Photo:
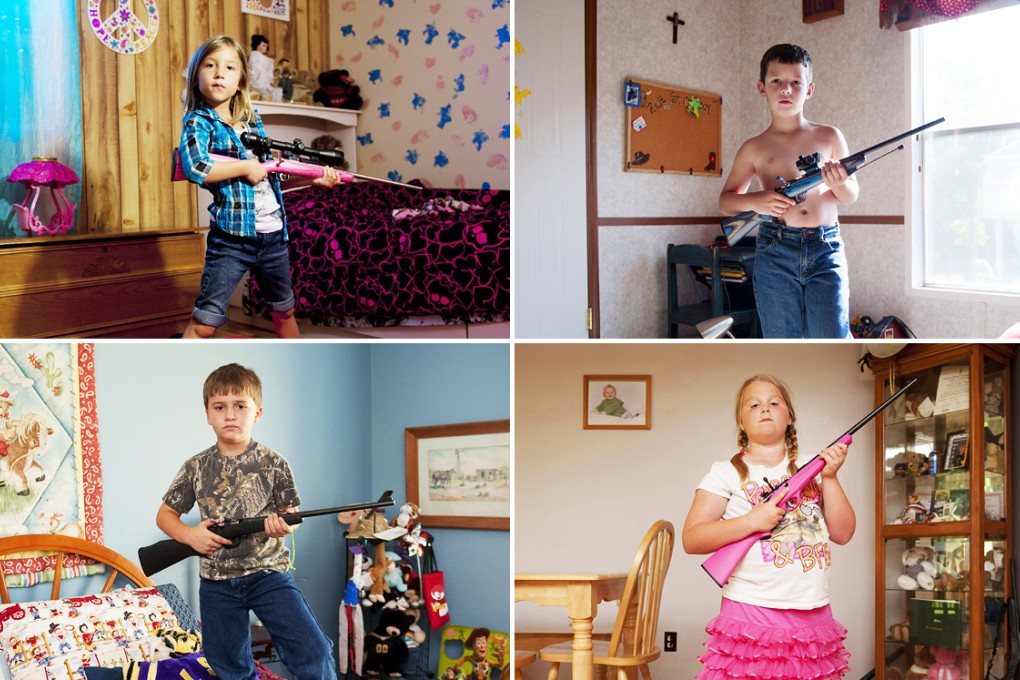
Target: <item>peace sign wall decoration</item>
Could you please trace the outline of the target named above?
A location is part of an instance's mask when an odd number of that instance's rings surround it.
[[[118,8],[104,19],[101,15],[101,0],[87,0],[88,23],[97,38],[108,48],[118,53],[130,55],[142,52],[152,44],[158,32],[159,22],[159,14],[155,0],[143,0],[146,13],[143,18],[136,17],[131,7],[131,0],[118,0]]]

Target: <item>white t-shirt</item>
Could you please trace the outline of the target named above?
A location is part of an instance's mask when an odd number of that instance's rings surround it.
[[[820,476],[803,489],[800,502],[794,510],[788,511],[769,539],[756,542],[734,571],[723,590],[723,596],[732,600],[763,607],[806,610],[826,605],[829,601],[830,555],[829,535],[821,509]],[[736,469],[728,460],[714,463],[697,488],[728,499],[723,520],[744,515],[760,502],[765,488],[763,478],[767,477],[774,487],[789,477],[786,460],[774,467],[749,465],[749,480],[742,484]],[[811,458],[800,457],[798,467]]]

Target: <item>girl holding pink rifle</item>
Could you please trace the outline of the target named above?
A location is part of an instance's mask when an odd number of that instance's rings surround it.
[[[841,678],[847,673],[849,655],[843,644],[847,630],[833,618],[829,605],[830,543],[845,545],[855,533],[856,515],[836,475],[847,454],[848,445],[839,442],[819,452],[826,464],[820,475],[802,491],[796,503],[784,504],[785,488],[764,498],[793,474],[808,457],[799,456],[794,411],[788,387],[776,377],[756,375],[744,382],[737,394],[736,411],[738,453],[729,460],[714,463],[698,487],[682,531],[683,548],[690,554],[708,554],[754,533],[771,531],[771,538],[757,543],[745,556],[725,584],[720,614],[707,624],[707,651],[698,658],[705,668],[697,679],[748,678],[803,680]]]
[[[231,296],[245,274],[250,272],[256,279],[270,307],[277,337],[294,338],[300,336],[294,315],[295,299],[293,294],[281,184],[278,174],[270,175],[259,159],[245,149],[240,137],[243,132],[266,136],[259,115],[253,108],[249,92],[250,81],[246,49],[233,38],[221,35],[206,40],[193,54],[187,71],[188,87],[180,146],[181,167],[187,179],[210,190],[215,200],[210,208],[210,224],[201,289],[184,338],[210,338],[227,320],[226,312]],[[324,166],[322,176],[310,183],[330,188],[342,180],[335,169]],[[289,188],[308,180],[290,181]]]

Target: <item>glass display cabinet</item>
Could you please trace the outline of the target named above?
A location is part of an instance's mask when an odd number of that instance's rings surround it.
[[[914,377],[915,386],[879,415],[876,425],[876,636],[875,643],[876,677],[880,680],[918,680],[929,677],[983,677],[991,661],[993,674],[1003,675],[1006,633],[995,639],[1010,584],[1007,577],[1012,550],[1010,375],[1013,345],[911,345],[890,357],[870,361],[875,376],[876,404]],[[959,668],[957,676],[948,667]]]

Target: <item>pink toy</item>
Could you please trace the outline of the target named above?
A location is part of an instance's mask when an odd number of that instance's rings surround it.
[[[936,648],[931,648],[936,660],[934,664],[929,667],[927,675],[928,680],[959,680],[963,677],[967,662],[966,655],[961,651]]]
[[[13,206],[21,229],[27,233],[39,235],[45,234],[52,235],[64,233],[74,227],[77,203],[71,203],[63,193],[62,188],[80,181],[74,170],[49,157],[35,157],[31,162],[20,164],[11,173],[7,181],[22,183],[29,192],[24,202]],[[35,214],[36,205],[43,186],[49,186],[56,210],[45,226]]]

